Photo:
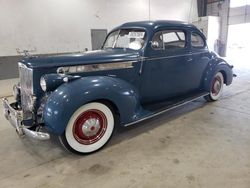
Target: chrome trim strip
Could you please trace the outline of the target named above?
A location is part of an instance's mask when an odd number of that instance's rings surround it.
[[[25,90],[25,92],[29,92],[28,93],[33,95],[34,94],[33,87],[33,69],[31,68],[29,68],[24,64],[20,62],[18,62],[19,73],[20,81],[21,86],[20,84],[20,86],[22,90]],[[22,81],[24,82],[26,83],[22,83]],[[28,84],[30,85],[27,85]],[[29,87],[31,88],[28,88]]]
[[[61,74],[74,73],[92,72],[97,71],[115,70],[118,69],[128,69],[133,68],[133,63],[137,61],[128,61],[126,62],[110,63],[94,64],[82,65],[72,66],[60,67],[57,69],[57,73]]]
[[[21,102],[21,106],[23,111],[24,119],[28,119],[32,117],[32,113],[31,112],[33,109],[34,102],[33,98],[34,93],[33,88],[33,69],[28,67],[24,64],[21,62],[18,63],[19,68],[20,86]]]
[[[155,60],[167,59],[179,57],[188,56],[199,54],[207,53],[207,51],[205,52],[201,52],[191,53],[179,55],[172,56],[160,57],[152,57],[154,58],[146,57],[142,57],[143,61],[144,60],[150,61]]]
[[[201,97],[203,97],[209,94],[210,93],[207,93],[203,94],[199,96],[184,102],[175,106],[173,106],[164,110],[160,111],[148,116],[138,120],[134,122],[129,123],[123,126],[127,127],[132,125],[143,121],[154,117],[164,113],[166,112],[182,106],[191,102]]]

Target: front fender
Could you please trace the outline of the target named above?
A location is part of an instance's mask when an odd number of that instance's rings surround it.
[[[227,62],[222,59],[218,58],[214,58],[216,59],[213,59],[209,62],[205,72],[204,71],[203,82],[203,88],[207,91],[209,92],[211,87],[211,81],[216,73],[219,72],[221,72],[222,73],[224,78],[224,82],[226,85],[230,85],[231,84],[233,79],[233,75],[232,66],[230,66]]]
[[[90,77],[84,77],[69,83],[64,83],[59,87],[52,93],[50,95],[45,105],[44,110],[44,120],[46,128],[50,130],[53,133],[59,135],[63,133],[72,114],[81,106],[89,102],[99,100],[108,100],[112,102],[118,108],[120,115],[120,123],[125,124],[133,121],[137,119],[137,116],[141,109],[139,102],[139,95],[137,89],[130,84],[121,79],[109,77],[101,76],[94,76]]]

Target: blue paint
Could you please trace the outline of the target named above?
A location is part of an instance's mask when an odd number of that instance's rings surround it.
[[[144,109],[146,105],[162,101],[167,101],[173,98],[182,98],[191,93],[195,93],[205,91],[209,92],[211,80],[216,72],[221,71],[225,78],[225,85],[231,85],[233,76],[232,68],[222,59],[212,52],[209,51],[206,46],[202,48],[195,48],[191,46],[191,33],[194,32],[201,36],[205,43],[205,36],[193,25],[181,22],[171,21],[147,21],[143,22],[134,22],[123,24],[110,32],[122,29],[134,28],[146,30],[145,44],[141,50],[121,49],[104,49],[96,51],[67,55],[44,57],[33,57],[25,58],[22,62],[33,69],[33,75],[34,93],[37,98],[37,105],[34,109],[38,109],[42,102],[42,98],[48,94],[48,98],[45,104],[43,117],[46,128],[55,134],[62,134],[71,116],[78,108],[87,103],[99,100],[108,100],[118,109],[120,116],[120,126],[136,121],[153,113]],[[186,41],[185,47],[181,49],[155,50],[151,48],[151,42],[153,37],[156,32],[160,32],[165,30],[180,30],[185,33]],[[65,75],[60,75],[56,73],[58,67],[119,62],[128,62],[133,61],[133,68],[80,73]],[[43,75],[48,83],[49,92],[45,94],[40,87],[40,79]],[[67,84],[62,79],[66,77],[72,78]]]

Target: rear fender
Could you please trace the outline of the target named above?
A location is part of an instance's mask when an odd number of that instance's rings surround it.
[[[63,133],[72,114],[81,106],[92,101],[103,100],[107,100],[112,102],[117,108],[120,114],[120,125],[125,124],[133,121],[137,119],[138,114],[141,109],[139,102],[139,95],[137,89],[130,84],[121,79],[109,77],[101,76],[94,76],[92,77],[87,77],[81,78],[72,82],[66,83],[63,84],[59,87],[52,93],[50,95],[45,105],[44,110],[44,120],[46,128],[53,133],[59,135]]]
[[[230,85],[232,83],[233,77],[233,73],[232,68],[228,63],[223,60],[219,58],[215,58],[217,59],[213,59],[209,62],[207,67],[204,73],[203,78],[203,84],[202,88],[209,92],[211,87],[211,82],[214,76],[217,72],[221,72],[222,73],[224,78],[224,82],[226,85]]]

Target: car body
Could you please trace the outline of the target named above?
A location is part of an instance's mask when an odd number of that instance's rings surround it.
[[[13,88],[16,102],[9,104],[8,99],[4,99],[5,116],[17,130],[20,135],[27,135],[40,140],[49,139],[50,134],[58,135],[63,145],[71,151],[79,153],[90,153],[103,147],[111,137],[114,127],[119,126],[128,126],[184,104],[203,96],[209,101],[216,101],[220,96],[224,84],[231,85],[233,78],[232,66],[207,48],[205,36],[194,25],[176,21],[145,21],[126,23],[112,30],[108,35],[101,50],[65,55],[41,57],[31,56],[19,61],[20,83]]]

